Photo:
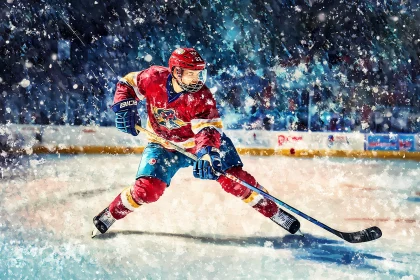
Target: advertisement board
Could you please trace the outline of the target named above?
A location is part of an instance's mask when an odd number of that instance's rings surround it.
[[[367,134],[366,137],[366,150],[385,151],[398,151],[399,149],[398,139],[398,135],[394,134],[382,134],[378,135],[374,134],[371,135]]]
[[[351,133],[279,131],[251,130],[226,130],[225,133],[230,137],[236,148],[249,149],[262,149],[274,151],[295,149],[295,150],[315,152],[342,151],[385,151],[392,152],[397,151],[420,152],[420,134],[364,134],[355,132]],[[145,147],[148,141],[142,133],[136,137],[120,132],[114,127],[82,126],[60,126],[52,125],[46,126],[9,124],[2,127],[9,129],[17,140],[14,140],[16,147],[45,147],[49,149],[55,147],[103,147],[107,148],[118,147]]]
[[[366,137],[366,150],[385,151],[407,151],[412,152],[416,151],[416,136],[407,134],[373,134],[369,135],[369,133]]]

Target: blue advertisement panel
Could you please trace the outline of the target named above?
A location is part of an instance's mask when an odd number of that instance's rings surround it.
[[[366,150],[389,151],[416,151],[416,144],[414,135],[391,135],[384,134],[380,135],[366,135]]]
[[[385,135],[367,135],[366,144],[366,150],[388,151],[398,151],[399,149],[398,136],[396,135],[387,135],[383,134]]]
[[[415,136],[413,135],[399,135],[398,138],[399,146],[399,150],[402,151],[415,151]]]

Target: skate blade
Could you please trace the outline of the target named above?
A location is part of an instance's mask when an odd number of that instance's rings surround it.
[[[302,233],[300,229],[295,233],[300,236],[304,237],[306,236]]]
[[[92,230],[91,238],[95,238],[97,236],[101,234],[97,228],[96,228]]]

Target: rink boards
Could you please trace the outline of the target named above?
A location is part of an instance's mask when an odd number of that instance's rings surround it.
[[[342,157],[361,157],[415,159],[420,159],[420,134],[374,134],[352,133],[317,132],[262,131],[258,130],[228,130],[224,132],[230,137],[241,154],[260,155],[275,155],[309,157],[323,156]],[[8,141],[14,143],[14,147],[23,149],[28,153],[91,153],[95,154],[104,153],[141,153],[148,142],[142,134],[137,137],[122,133],[113,127],[83,126],[45,126],[9,124],[0,128],[0,135],[12,134]]]

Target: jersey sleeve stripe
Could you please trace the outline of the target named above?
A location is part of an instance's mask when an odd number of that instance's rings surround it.
[[[194,133],[195,135],[203,129],[207,127],[215,128],[219,133],[222,133],[223,124],[220,118],[216,118],[214,119],[195,119],[191,120],[191,128]]]
[[[144,95],[141,94],[137,85],[137,75],[141,72],[131,72],[124,77],[119,80],[119,82],[131,87],[134,91],[139,99],[142,100],[144,99]]]

